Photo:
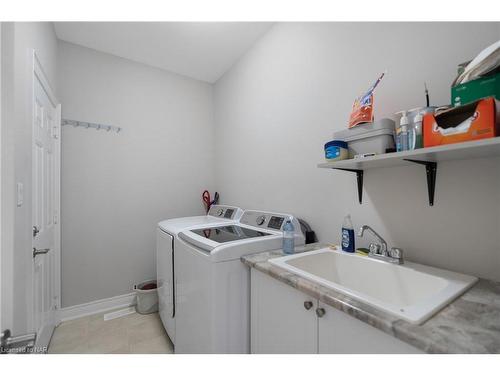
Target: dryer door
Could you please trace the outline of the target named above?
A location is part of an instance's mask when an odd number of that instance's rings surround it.
[[[174,277],[174,237],[158,228],[157,231],[157,275],[159,306],[159,314],[160,316],[166,331],[172,342],[175,344],[175,300]]]

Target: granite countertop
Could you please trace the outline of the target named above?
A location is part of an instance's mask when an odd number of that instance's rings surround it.
[[[500,283],[481,279],[469,290],[422,324],[418,325],[409,323],[393,315],[331,289],[284,270],[268,262],[269,259],[279,257],[284,255],[280,249],[268,252],[244,256],[240,259],[245,264],[271,276],[321,301],[428,353],[500,353]],[[310,251],[326,247],[327,245],[312,244],[301,247],[296,252]]]

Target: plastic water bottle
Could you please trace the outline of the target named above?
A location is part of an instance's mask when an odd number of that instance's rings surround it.
[[[346,215],[344,219],[342,226],[342,236],[341,240],[342,250],[347,252],[354,253],[355,251],[355,241],[354,230],[350,215]]]
[[[291,219],[287,218],[283,227],[283,252],[286,254],[293,254],[294,252],[294,231],[295,229]]]

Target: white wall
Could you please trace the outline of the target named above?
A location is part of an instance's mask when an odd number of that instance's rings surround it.
[[[315,165],[324,159],[323,146],[332,136],[333,131],[345,128],[354,98],[368,88],[383,70],[389,71],[375,93],[375,118],[391,116],[395,111],[424,105],[423,83],[427,81],[433,105],[450,103],[450,86],[455,74],[457,64],[470,59],[483,48],[498,39],[500,32],[499,24],[455,23],[405,24],[318,23],[312,24],[291,23],[275,25],[214,87],[216,133],[216,182],[224,203],[250,208],[291,212],[309,221],[322,242],[339,242],[341,222],[346,213],[352,213],[355,227],[365,224],[371,225],[388,240],[389,244],[404,248],[408,259],[500,281],[500,158],[441,163],[438,167],[435,206],[428,207],[424,167],[413,166],[365,171],[364,204],[358,205],[355,176],[344,172],[319,169]]]
[[[2,281],[3,302],[7,305],[4,320],[5,327],[12,329],[14,334],[24,333],[29,329],[28,312],[31,308],[31,289],[32,285],[30,276],[32,264],[32,213],[31,209],[32,179],[31,157],[32,135],[31,103],[32,99],[32,49],[35,50],[44,69],[50,84],[57,95],[56,68],[57,70],[56,57],[57,42],[52,24],[44,22],[34,22],[30,23],[2,23],[2,183],[2,245],[3,251],[2,262],[6,262],[5,267],[10,271]],[[20,207],[16,207],[15,192],[15,185],[18,181],[24,184],[24,204]]]
[[[109,124],[122,127],[123,131],[119,134],[64,126],[62,140],[62,302],[64,307],[132,292],[133,284],[155,276],[155,228],[160,220],[175,217],[202,214],[201,192],[206,188],[213,188],[213,136],[212,89],[211,85],[68,43],[59,42],[59,78],[63,118]]]

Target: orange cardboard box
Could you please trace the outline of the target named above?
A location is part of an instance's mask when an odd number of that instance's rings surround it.
[[[487,98],[462,106],[453,108],[437,115],[431,114],[425,114],[423,121],[423,131],[424,147],[429,147],[495,137],[500,134],[499,128],[497,122],[495,98]]]

